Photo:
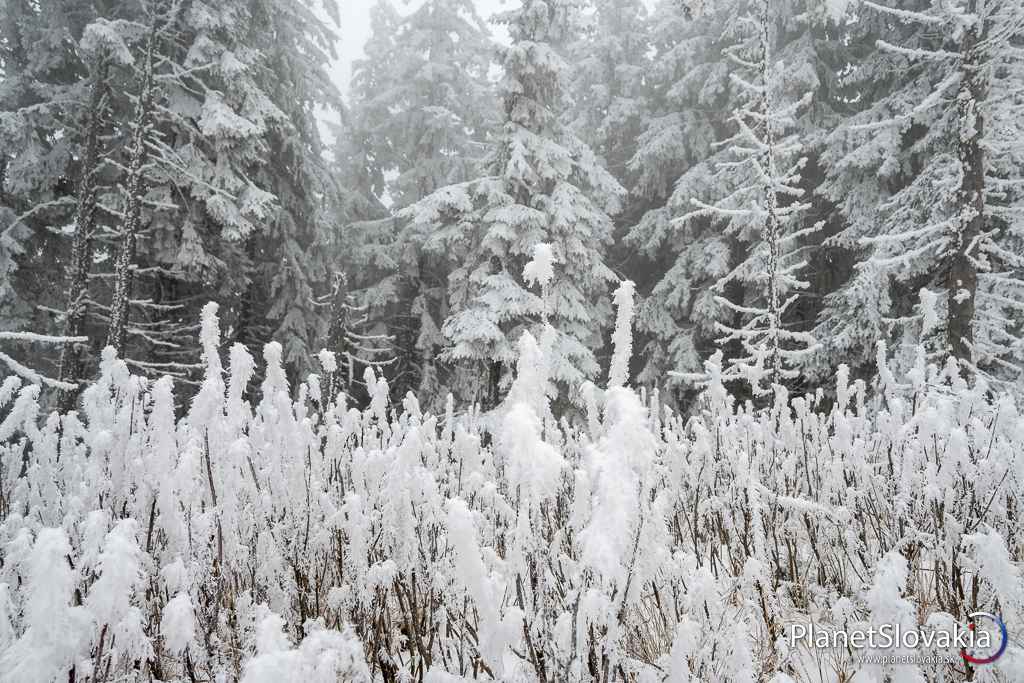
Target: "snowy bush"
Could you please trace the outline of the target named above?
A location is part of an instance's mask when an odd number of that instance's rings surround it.
[[[579,426],[555,418],[548,402],[544,345],[523,335],[518,376],[506,402],[490,414],[425,414],[411,394],[400,407],[387,404],[387,382],[368,373],[369,405],[362,410],[321,392],[329,376],[288,387],[277,343],[264,348],[265,377],[258,398],[246,392],[256,364],[243,347],[234,346],[223,368],[215,306],[209,305],[201,322],[206,378],[187,413],[176,418],[172,381],[139,378],[108,350],[99,379],[85,392],[80,413],[40,415],[39,388],[9,377],[0,389],[0,681],[391,681],[454,682],[693,681],[1018,681],[1024,679],[1024,651],[1014,644],[996,664],[967,671],[966,663],[871,669],[849,653],[790,648],[785,634],[796,624],[963,623],[974,610],[998,611],[1012,630],[1024,620],[1022,505],[1024,497],[1024,422],[1010,399],[992,399],[984,386],[969,388],[953,371],[921,362],[906,379],[887,372],[877,389],[838,374],[834,404],[819,396],[788,396],[779,387],[770,410],[735,404],[722,386],[716,359],[709,360],[700,408],[688,419],[659,406],[659,397],[622,386],[630,335],[617,333],[618,351],[608,388],[585,387],[588,416]],[[617,296],[628,329],[631,290]]]

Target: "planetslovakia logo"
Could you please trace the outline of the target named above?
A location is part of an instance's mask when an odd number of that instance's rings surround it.
[[[968,628],[976,633],[978,624],[982,622],[990,622],[998,632],[998,636],[993,635],[992,647],[988,648],[989,656],[982,656],[978,653],[970,654],[965,647],[960,650],[961,656],[965,661],[974,665],[982,665],[994,663],[1005,653],[1009,640],[1006,625],[1000,617],[987,612],[974,612],[969,615],[970,622]]]
[[[866,650],[873,652],[872,661],[880,657],[885,660],[891,657],[916,661],[914,651],[925,650],[920,657],[930,660],[933,648],[948,652],[947,657],[958,652],[963,661],[976,666],[995,663],[1006,652],[1009,642],[1007,627],[1000,616],[980,611],[969,614],[967,625],[953,621],[951,628],[905,627],[899,623],[890,623],[853,628],[832,629],[815,624],[794,624],[789,630],[790,647],[800,644],[819,649],[859,651]],[[895,649],[895,653],[880,654]]]

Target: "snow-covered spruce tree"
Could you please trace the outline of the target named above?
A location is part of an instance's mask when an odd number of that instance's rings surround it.
[[[724,191],[713,206],[695,197],[691,200],[698,210],[679,219],[681,223],[704,215],[739,243],[759,229],[761,234],[751,239],[743,260],[715,283],[716,301],[734,314],[716,326],[724,335],[717,343],[739,342],[741,356],[728,358],[725,378],[748,380],[756,394],[765,391],[762,380],[772,385],[799,377],[802,358],[816,345],[809,333],[785,329],[782,316],[807,284],[796,277],[805,262],[793,260],[794,242],[803,233],[804,213],[809,205],[802,201],[801,172],[805,163],[798,135],[793,132],[795,113],[807,98],[786,102],[783,75],[786,63],[775,59],[775,21],[770,0],[760,0],[726,29],[738,42],[725,53],[740,70],[731,74],[740,101],[732,116],[738,133],[721,144],[728,156],[713,160],[714,170],[711,181]],[[743,297],[730,301],[725,290],[733,281],[743,284]]]
[[[408,206],[443,186],[470,179],[477,174],[477,162],[483,151],[481,141],[494,116],[491,90],[487,81],[487,72],[494,47],[488,29],[468,0],[428,0],[406,16],[399,15],[389,3],[380,3],[373,8],[373,32],[366,46],[366,57],[354,64],[352,88],[352,117],[365,140],[362,144],[367,164],[388,175],[380,189],[398,209]]]
[[[572,128],[591,148],[611,174],[627,188],[633,184],[629,164],[635,153],[645,110],[646,75],[651,66],[648,60],[650,48],[649,27],[646,5],[642,0],[591,0],[587,5],[587,22],[581,36],[571,47],[570,53],[574,66],[571,90],[573,101],[570,113]]]
[[[707,22],[710,12],[695,16],[690,6],[669,0],[655,4],[644,30],[651,45],[650,65],[644,76],[644,111],[633,157],[629,161],[630,193],[625,216],[629,228],[621,244],[629,258],[627,274],[635,281],[642,297],[638,305],[637,333],[644,360],[637,378],[647,384],[661,384],[670,368],[699,367],[701,350],[697,350],[685,314],[690,306],[688,289],[682,296],[667,300],[664,287],[658,288],[658,283],[672,267],[677,243],[667,225],[675,211],[669,203],[677,179],[684,171],[710,155],[710,143],[725,134],[724,117],[716,114],[727,109],[728,81],[718,63],[707,58],[721,51],[720,31]],[[678,308],[685,312],[669,316],[668,312]]]
[[[757,210],[767,204],[755,164],[762,164],[764,126],[759,117],[758,73],[761,4],[739,0],[722,3],[661,4],[652,15],[653,63],[644,128],[632,165],[637,175],[633,193],[646,209],[627,239],[649,263],[634,275],[643,296],[637,319],[647,359],[640,380],[660,384],[669,370],[698,371],[720,336],[719,323],[737,328],[750,321],[717,302],[715,296],[760,309],[767,301],[767,280],[755,285],[757,259],[766,261],[767,249],[756,249],[764,222],[751,214],[717,212],[717,216],[694,214],[693,199],[728,210]],[[796,0],[773,3],[768,8],[772,108],[779,152],[774,179],[779,182],[801,156],[815,157],[822,132],[833,116],[837,35],[841,17],[834,6]],[[800,173],[785,184],[805,190],[818,180]],[[803,245],[791,237],[782,251],[790,254]],[[791,308],[784,328],[806,315]],[[745,127],[738,124],[733,113],[747,111]],[[799,152],[790,145],[795,135],[804,146]],[[740,200],[745,186],[748,203],[740,207]],[[783,214],[792,211],[783,198]]]
[[[125,355],[137,366],[154,375],[169,373],[186,380],[199,368],[194,322],[199,291],[229,300],[235,307],[225,311],[237,336],[261,345],[274,330],[272,312],[258,306],[256,316],[243,316],[246,291],[259,286],[258,298],[265,298],[287,240],[258,236],[279,222],[280,197],[296,185],[293,171],[266,163],[273,138],[283,140],[287,148],[320,164],[319,152],[297,143],[297,122],[312,131],[313,105],[297,113],[294,92],[283,90],[279,76],[266,64],[268,55],[281,55],[279,44],[269,44],[261,28],[267,15],[290,26],[297,38],[289,43],[307,59],[326,64],[327,55],[301,46],[319,28],[324,46],[328,41],[316,16],[294,5],[284,12],[240,2],[212,6],[205,3],[160,3],[120,9],[112,16],[97,16],[101,6],[66,12],[58,2],[38,8],[19,2],[11,15],[12,70],[20,75],[7,81],[5,108],[11,116],[8,168],[17,171],[19,186],[6,184],[4,195],[21,221],[7,236],[26,230],[37,245],[17,257],[25,271],[55,278],[57,286],[13,284],[27,303],[56,315],[53,333],[65,328],[89,336],[98,348],[112,330],[124,329]],[[334,193],[327,191],[332,176],[321,167],[310,176],[325,183],[318,192],[313,182],[302,181],[301,200],[286,210],[317,221],[314,234],[324,237],[339,214]],[[147,40],[153,26],[159,29],[154,43],[152,93],[144,145],[132,145],[148,57]],[[98,174],[88,173],[91,132],[96,130],[92,95],[101,95],[102,114]],[[95,358],[65,355],[64,376],[79,379],[94,372]],[[323,337],[327,310],[299,297],[312,311],[306,336]],[[98,94],[93,87],[100,66],[107,66],[109,88]],[[60,108],[23,99],[33,92],[59,98]],[[137,208],[139,215],[133,241],[120,228]],[[322,243],[315,255],[331,260],[340,250]],[[328,79],[317,79],[312,66],[301,71],[317,82],[317,102]],[[71,255],[66,258],[61,233],[72,235]],[[23,61],[15,45],[32,44]],[[89,255],[89,217],[93,222],[92,259]],[[46,269],[34,270],[40,254],[45,254]],[[131,171],[134,151],[138,150],[138,171]],[[130,274],[130,288],[114,271]],[[330,292],[328,278],[314,287]],[[315,276],[318,270],[301,268],[299,274]],[[31,44],[12,32],[16,30],[32,37]],[[60,35],[47,38],[50,25]]]
[[[467,0],[429,0],[404,16],[396,12],[389,1],[374,6],[371,17],[372,34],[365,47],[366,58],[355,63],[352,87],[351,125],[360,133],[354,161],[377,180],[379,196],[387,200],[393,210],[401,210],[441,187],[479,176],[486,134],[494,129],[496,93],[487,77],[494,46],[487,27]],[[397,266],[368,292],[394,336],[399,361],[389,374],[396,396],[402,396],[410,388],[443,401],[445,376],[434,360],[443,343],[439,330],[444,313],[447,276],[454,266],[443,254],[427,253],[422,247],[428,236],[401,219],[362,227],[387,233],[386,254]]]
[[[90,325],[86,316],[91,305],[89,282],[97,233],[118,209],[117,201],[107,201],[109,182],[119,174],[115,140],[120,136],[113,122],[130,120],[129,86],[113,68],[127,66],[133,59],[117,33],[133,25],[135,8],[121,10],[116,26],[96,17],[100,7],[58,2],[38,6],[28,3],[11,3],[8,43],[11,47],[11,98],[4,101],[5,129],[13,138],[7,149],[13,157],[11,165],[19,179],[18,200],[23,206],[18,219],[32,231],[33,246],[21,255],[22,273],[34,273],[36,282],[30,288],[16,281],[37,311],[57,314],[56,320],[36,319],[35,328],[62,331],[68,340],[56,347],[60,350],[59,376],[62,381],[76,383],[83,377],[82,367],[87,355],[81,337],[108,325]],[[61,393],[62,404],[72,405],[78,389]],[[35,103],[16,100],[34,92]]]
[[[640,147],[641,136],[649,119],[654,72],[663,66],[652,61],[652,23],[644,0],[590,0],[583,3],[584,21],[582,35],[569,47],[573,73],[570,91],[572,100],[566,119],[576,134],[590,147],[606,169],[626,188],[632,190],[636,185],[642,166],[631,163]],[[606,252],[606,260],[616,271],[645,283],[653,267],[624,237],[650,207],[649,199],[630,192],[624,197],[621,210],[614,216],[613,239]]]
[[[88,263],[85,247],[67,255],[65,237],[71,233],[77,245],[85,232],[74,229],[79,222],[88,222],[96,208],[96,194],[82,191],[84,186],[96,183],[98,138],[110,132],[102,123],[103,113],[109,110],[105,60],[86,61],[71,38],[81,36],[93,13],[70,2],[45,3],[5,2],[1,9],[5,18],[0,25],[0,173],[0,328],[6,330],[2,352],[10,369],[33,381],[59,386],[79,377],[71,366],[84,341],[81,315],[55,326],[44,311],[64,308],[64,302],[52,296],[63,289],[65,270],[75,270],[73,263]],[[68,361],[57,364],[55,350]],[[11,332],[31,328],[37,333]],[[91,197],[82,202],[75,195]],[[27,347],[26,342],[45,342]]]
[[[7,65],[12,75],[3,106],[9,140],[10,168],[17,178],[17,190],[8,196],[22,206],[15,229],[30,228],[34,245],[21,255],[22,272],[36,274],[36,285],[24,291],[35,309],[60,313],[56,321],[36,320],[36,329],[63,330],[68,339],[56,346],[60,351],[59,378],[66,383],[80,379],[82,334],[86,332],[85,315],[88,304],[88,279],[93,260],[92,249],[101,199],[102,172],[108,175],[112,167],[104,164],[106,153],[100,148],[112,138],[111,113],[126,100],[122,91],[120,103],[114,102],[110,85],[110,62],[126,60],[125,52],[102,45],[87,45],[89,31],[96,17],[95,8],[77,8],[66,2],[34,6],[28,3],[10,3],[7,43],[12,48]],[[61,394],[67,404],[73,401],[77,390]],[[71,236],[70,255],[66,251],[65,236]],[[53,295],[66,291],[66,301]],[[46,278],[52,278],[52,286],[46,286]]]
[[[323,348],[318,357],[326,350],[336,359],[326,377],[325,390],[330,397],[340,390],[359,401],[367,398],[364,376],[368,367],[393,379],[400,379],[404,370],[397,352],[397,337],[387,308],[395,297],[397,274],[393,248],[396,225],[388,216],[388,209],[375,195],[384,176],[369,166],[360,142],[361,134],[352,110],[338,101],[338,119],[326,122],[328,137],[334,140],[327,157],[331,181],[323,185],[325,205],[331,206],[328,247],[333,251],[325,267],[326,281],[318,286],[315,302],[320,314],[325,316],[326,326],[317,343]],[[395,391],[393,398],[398,399],[408,390],[407,384],[401,393]],[[244,310],[250,310],[252,305],[247,300]]]
[[[674,198],[688,198],[692,207],[669,224],[698,237],[696,253],[687,251],[659,287],[678,294],[679,286],[693,286],[695,275],[709,285],[701,312],[713,325],[728,353],[726,378],[749,380],[755,393],[762,391],[762,379],[774,384],[797,377],[801,360],[815,343],[807,333],[788,329],[784,315],[805,283],[796,276],[804,264],[798,257],[799,238],[808,232],[804,226],[807,204],[802,200],[801,171],[805,163],[795,121],[798,110],[806,105],[811,94],[794,92],[794,80],[786,73],[788,53],[777,53],[778,35],[786,27],[766,0],[737,3],[722,19],[722,34],[728,42],[721,51],[730,69],[732,135],[715,146],[711,157],[684,174],[677,182]]]
[[[464,398],[480,400],[493,408],[507,382],[508,365],[516,358],[515,339],[546,315],[555,333],[550,352],[551,378],[569,390],[598,371],[593,351],[600,343],[599,332],[610,311],[606,289],[615,276],[604,263],[603,252],[613,230],[609,214],[617,211],[622,188],[599,164],[592,151],[561,122],[569,69],[562,52],[575,35],[577,6],[564,0],[545,2],[534,0],[503,16],[512,41],[503,54],[504,121],[486,176],[438,190],[406,211],[418,229],[430,234],[426,249],[447,253],[458,265],[448,278],[449,313],[441,329],[448,345],[442,357],[466,369]],[[546,301],[529,290],[522,280],[523,268],[536,243],[550,243],[557,264]]]
[[[275,196],[275,208],[263,228],[246,241],[246,249],[253,263],[250,277],[241,290],[245,308],[233,323],[234,333],[257,349],[272,338],[281,341],[288,370],[297,378],[317,367],[316,354],[329,326],[326,304],[315,303],[331,290],[334,274],[344,262],[345,193],[325,156],[316,113],[323,109],[340,109],[340,95],[329,74],[336,37],[317,9],[323,7],[332,21],[337,21],[337,4],[332,0],[290,0],[286,2],[267,0],[248,5],[246,45],[264,57],[253,65],[253,77],[263,93],[262,105],[276,115],[263,136],[261,154],[254,160],[257,183]]]
[[[123,356],[129,304],[133,288],[136,245],[141,227],[143,203],[147,192],[147,180],[144,175],[144,166],[148,164],[152,134],[153,117],[158,93],[154,70],[158,59],[159,44],[163,42],[165,34],[175,31],[179,17],[177,7],[167,2],[155,4],[143,39],[133,119],[128,128],[129,146],[126,172],[122,188],[121,212],[113,276],[113,290],[105,345],[110,347]]]
[[[106,338],[138,367],[152,374],[170,373],[185,379],[199,367],[192,320],[196,312],[190,300],[193,289],[245,277],[248,265],[237,243],[272,211],[274,196],[256,185],[251,172],[261,138],[276,114],[254,83],[249,62],[255,57],[232,35],[228,34],[204,5],[156,2],[134,19],[98,17],[85,28],[80,48],[85,56],[106,55],[117,87],[110,90],[128,112],[114,130],[118,144],[109,143],[113,166],[120,174],[111,183],[113,190],[100,197],[101,224],[109,227],[97,246],[100,264],[91,275],[91,316],[104,324]],[[69,292],[69,306],[76,300]]]
[[[84,146],[78,184],[67,288],[63,334],[68,337],[80,336],[85,330],[90,273],[94,254],[94,241],[96,232],[101,164],[101,136],[106,130],[105,124],[108,114],[110,60],[115,57],[102,47],[86,62],[90,64],[90,89],[84,135]],[[82,374],[84,348],[72,342],[65,342],[62,346],[59,365],[59,379],[66,383],[77,382]],[[71,408],[77,398],[77,391],[66,391],[61,395],[60,408],[65,411]]]
[[[832,242],[858,255],[857,269],[838,291],[828,297],[816,334],[825,342],[816,364],[825,371],[841,358],[869,372],[878,340],[894,345],[905,369],[914,363],[914,345],[925,343],[933,360],[952,355],[966,368],[993,380],[1020,384],[1024,287],[1020,277],[1024,254],[1020,213],[1022,165],[1019,149],[1024,102],[1019,95],[1024,74],[1020,46],[1024,28],[1024,10],[1019,3],[973,1],[964,3],[863,3],[854,26],[856,42],[869,47],[848,75],[858,108],[831,136],[826,155],[828,181],[822,190],[837,206],[848,226]]]
[[[233,3],[193,5],[181,19],[180,51],[166,75],[158,79],[170,110],[158,123],[161,140],[157,178],[164,203],[179,203],[178,226],[170,222],[171,214],[156,215],[152,256],[159,276],[154,283],[156,291],[190,303],[163,316],[186,328],[195,315],[193,293],[213,281],[225,303],[224,314],[232,337],[258,349],[274,334],[285,346],[285,359],[292,372],[314,365],[312,339],[324,339],[328,325],[327,305],[316,302],[330,291],[329,265],[339,254],[340,193],[322,155],[314,110],[337,101],[337,94],[323,70],[329,59],[330,31],[306,2],[285,3]],[[193,341],[179,351],[169,350],[165,362],[194,364],[198,350]],[[168,282],[166,272],[185,272],[184,281]],[[198,115],[199,131],[179,125]],[[179,188],[186,188],[196,201],[181,202]]]
[[[82,41],[85,55],[102,50],[127,56],[116,65],[117,94],[127,105],[126,122],[114,130],[124,145],[112,145],[114,166],[121,170],[113,192],[101,198],[101,221],[117,232],[139,210],[133,247],[122,249],[103,234],[92,284],[93,316],[107,331],[125,327],[125,353],[130,362],[152,374],[170,373],[187,380],[199,369],[194,323],[199,290],[226,300],[225,316],[235,338],[259,347],[284,320],[302,332],[297,336],[281,331],[278,336],[297,354],[288,357],[294,370],[309,362],[308,339],[326,337],[328,304],[319,301],[331,292],[327,263],[335,261],[341,250],[335,233],[348,207],[319,153],[312,101],[296,102],[295,93],[303,90],[317,102],[333,101],[328,79],[317,79],[315,63],[326,64],[328,56],[314,47],[327,44],[326,27],[300,4],[282,10],[245,3],[223,3],[215,8],[203,3],[157,3],[151,13],[132,20],[110,21],[101,17],[88,26]],[[259,28],[270,15],[296,40],[289,42],[307,63],[299,71],[302,80],[312,78],[316,87],[286,91],[268,59],[299,59],[271,43]],[[144,129],[139,126],[149,52],[147,29],[158,28],[153,43],[152,96]],[[275,294],[293,287],[304,288],[299,298],[308,315],[284,315]],[[296,247],[296,241],[311,250],[312,258],[282,259],[282,252]],[[302,160],[295,168],[266,162],[280,148],[279,160]],[[138,148],[130,138],[135,130],[145,130],[144,144]],[[253,299],[269,300],[275,305],[250,307]],[[297,234],[282,238],[282,225]],[[130,301],[124,314],[119,307]]]

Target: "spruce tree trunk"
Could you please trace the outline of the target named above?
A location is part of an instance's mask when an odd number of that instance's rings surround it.
[[[75,218],[75,226],[66,299],[66,309],[63,337],[77,337],[82,335],[87,310],[88,282],[93,256],[93,239],[95,230],[97,185],[96,178],[99,168],[99,140],[104,114],[109,65],[105,56],[99,56],[90,95],[88,123]],[[59,366],[59,381],[73,384],[80,380],[83,363],[83,350],[72,341],[65,341],[62,347]],[[73,409],[77,398],[78,390],[66,390],[61,392],[59,400],[59,411],[66,412]]]
[[[952,254],[947,283],[948,309],[947,342],[948,352],[964,365],[973,365],[972,349],[974,342],[973,326],[978,277],[976,258],[976,244],[984,229],[985,211],[985,156],[982,142],[984,131],[984,118],[979,106],[988,94],[978,44],[982,41],[981,28],[975,23],[965,30],[962,44],[961,79],[957,98],[959,139],[957,146],[962,175],[958,196],[959,220],[952,246]],[[972,0],[968,12],[977,12],[977,1]]]
[[[771,20],[769,0],[762,0],[760,20],[761,39],[761,78],[763,90],[761,97],[761,113],[764,119],[764,150],[762,158],[763,171],[767,175],[763,189],[766,215],[763,237],[768,247],[766,271],[768,281],[767,308],[769,319],[768,350],[769,354],[767,359],[770,381],[772,385],[780,383],[779,372],[781,363],[779,330],[781,326],[779,282],[778,278],[780,247],[780,223],[778,215],[778,195],[773,184],[776,177],[774,135],[772,124],[773,109],[770,90]]]
[[[485,412],[495,409],[501,403],[501,394],[500,385],[503,368],[503,363],[499,360],[493,360],[487,363],[487,378],[486,391],[483,408]]]
[[[153,55],[156,32],[155,26],[147,41],[142,87],[137,101],[132,136],[128,173],[125,185],[126,204],[122,222],[120,246],[115,266],[114,290],[106,345],[113,346],[120,356],[124,353],[125,330],[133,281],[132,269],[135,259],[136,239],[141,226],[142,203],[146,188],[143,168],[147,159],[147,139],[150,122],[154,87],[153,78]]]
[[[348,324],[348,285],[345,276],[337,273],[330,308],[330,321],[327,340],[327,348],[334,352],[337,363],[343,363],[347,366],[349,362],[347,354],[346,335]],[[332,376],[327,391],[327,396],[334,397],[338,391],[342,389],[343,380],[338,370]],[[348,383],[344,383],[344,391],[350,391],[351,387]]]

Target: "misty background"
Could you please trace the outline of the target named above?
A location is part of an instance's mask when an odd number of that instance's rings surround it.
[[[332,72],[336,82],[347,99],[349,83],[351,79],[353,62],[364,57],[363,47],[370,34],[370,9],[379,2],[388,2],[403,14],[408,14],[423,4],[423,0],[342,0],[341,19],[338,29],[338,59]],[[515,0],[475,0],[473,4],[481,17],[487,19],[496,12],[509,10],[520,4]],[[492,24],[495,37],[501,38],[505,32]]]

